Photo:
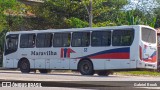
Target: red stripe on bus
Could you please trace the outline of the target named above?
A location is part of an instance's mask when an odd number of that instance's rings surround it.
[[[103,54],[89,57],[89,58],[96,59],[129,59],[130,58],[130,54],[128,53],[111,53],[109,54]]]
[[[157,61],[157,56],[156,55],[154,56],[150,59],[146,59],[142,61],[146,62],[152,62],[152,63]]]
[[[71,49],[69,48],[68,47],[67,53],[67,57],[70,58]]]
[[[63,58],[64,50],[65,49],[61,48],[61,58]]]
[[[140,57],[139,55],[141,61],[142,59],[142,48],[143,47],[139,46],[139,53]]]

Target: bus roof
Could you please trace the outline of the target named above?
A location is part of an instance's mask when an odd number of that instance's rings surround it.
[[[47,32],[45,33],[50,32],[54,32],[52,33],[57,32],[65,32],[80,31],[89,31],[94,30],[92,31],[96,30],[100,30],[109,29],[109,30],[114,29],[119,29],[128,28],[141,27],[145,27],[153,29],[155,29],[150,27],[151,26],[141,25],[124,25],[122,26],[114,26],[100,27],[96,27],[90,28],[92,27],[80,28],[75,28],[61,29],[53,29],[39,30],[24,31],[15,31],[7,32],[7,34],[14,34],[29,33],[43,33]]]

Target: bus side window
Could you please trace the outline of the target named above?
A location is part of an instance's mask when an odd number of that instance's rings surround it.
[[[88,47],[90,44],[90,32],[74,32],[72,35],[72,46],[75,47]]]
[[[90,32],[84,32],[82,35],[82,46],[89,46],[90,44]]]
[[[32,47],[30,48],[35,47],[35,39],[36,35],[35,34],[31,34],[30,36],[29,34],[28,40],[29,38],[28,43],[28,47]]]
[[[111,42],[111,31],[93,31],[92,33],[91,46],[110,46]]]
[[[53,44],[54,47],[61,47],[62,45],[62,34],[60,33],[54,33]]]
[[[64,33],[63,36],[63,47],[69,47],[70,46],[71,34],[69,33]]]
[[[72,34],[72,45],[73,47],[77,47],[81,46],[81,39],[82,33],[76,32]]]
[[[52,46],[52,42],[53,34],[49,33],[48,32],[45,36],[45,44],[44,42],[45,46],[46,47],[51,47]]]
[[[52,33],[39,33],[37,34],[36,43],[36,47],[40,48],[47,47],[51,47],[52,45],[52,37],[53,37]]]
[[[56,47],[69,47],[70,45],[71,34],[69,33],[55,33],[54,35],[53,46]]]
[[[132,44],[134,37],[134,30],[114,30],[113,32],[112,41],[112,45],[115,46],[130,46]]]
[[[35,46],[35,39],[36,35],[34,34],[21,34],[20,41],[20,48],[34,48]]]

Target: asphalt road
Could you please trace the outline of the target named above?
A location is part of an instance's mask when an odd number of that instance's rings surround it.
[[[19,86],[16,87],[16,85],[20,85],[20,87],[26,87],[23,85],[29,85],[34,86],[30,84],[41,83],[41,84],[42,87],[37,86],[30,88],[32,87],[23,88],[24,90],[26,89],[30,89],[39,90],[47,88],[47,90],[53,89],[56,90],[76,90],[74,89],[81,90],[104,90],[102,89],[111,90],[146,90],[150,89],[155,90],[160,90],[160,77],[152,77],[146,76],[148,77],[136,76],[121,76],[117,75],[103,76],[93,75],[95,76],[83,76],[78,73],[70,73],[54,72],[47,74],[34,73],[24,74],[19,71],[11,70],[0,70],[0,86],[2,86],[2,82],[8,82],[12,83],[13,86],[11,88],[7,87],[1,87],[0,90],[5,88],[5,90],[10,90],[10,89],[14,90],[14,88],[18,89]],[[21,86],[20,84],[18,83],[21,83]]]

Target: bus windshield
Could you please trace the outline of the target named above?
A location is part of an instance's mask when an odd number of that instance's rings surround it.
[[[148,28],[144,28],[143,26],[142,30],[142,34],[141,32],[142,36],[142,40],[149,43],[156,43],[156,32],[153,30]]]
[[[18,47],[18,34],[11,34],[7,36],[6,37],[5,51],[5,55],[8,54],[12,53],[16,51]]]

